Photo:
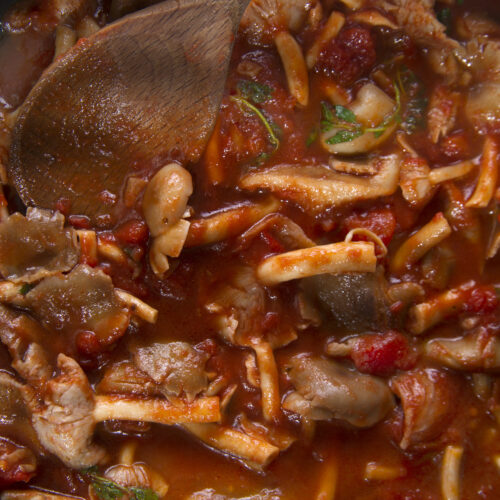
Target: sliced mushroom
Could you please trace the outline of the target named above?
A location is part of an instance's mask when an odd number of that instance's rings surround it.
[[[347,368],[340,364],[330,360],[303,355],[297,355],[290,359],[288,374],[296,390],[288,395],[283,402],[283,408],[314,420],[328,420],[332,418],[343,420],[357,427],[370,427],[385,417],[394,404],[393,398],[389,389],[383,381],[370,375],[363,375]]]
[[[109,344],[121,336],[129,326],[130,313],[127,308],[122,307],[115,295],[111,278],[99,270],[91,268],[85,265],[79,265],[66,275],[57,275],[46,278],[41,282],[26,295],[26,302],[40,322],[51,331],[69,334],[84,330],[93,331],[103,344]]]
[[[241,188],[252,191],[262,189],[271,191],[283,198],[294,202],[309,212],[318,213],[330,208],[342,206],[353,202],[369,200],[391,195],[397,190],[399,177],[400,159],[398,155],[384,156],[370,160],[377,172],[373,177],[363,177],[338,173],[325,166],[313,165],[281,165],[259,172],[253,172],[246,175],[238,182]]]
[[[15,213],[0,223],[0,271],[3,277],[12,281],[32,282],[59,272],[69,271],[77,264],[79,254],[76,242],[76,233],[71,229],[64,229],[64,216],[57,212],[53,213],[47,210],[32,208],[28,208],[26,218],[19,213]]]
[[[388,309],[388,302],[385,296],[385,284],[382,275],[378,273],[354,273],[330,274],[323,274],[302,280],[301,286],[309,296],[316,300],[323,310],[328,312],[338,326],[347,331],[356,332],[372,329],[379,329],[387,326],[389,316]]]
[[[141,347],[133,347],[134,361],[138,368],[147,374],[164,389],[167,395],[179,396],[183,395],[191,401],[208,386],[208,378],[204,368],[208,359],[208,355],[195,350],[191,345],[185,342],[170,342],[168,343],[155,343]]]

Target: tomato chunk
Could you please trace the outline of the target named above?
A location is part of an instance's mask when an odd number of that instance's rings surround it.
[[[390,331],[384,334],[370,334],[359,337],[354,344],[351,356],[358,370],[362,372],[377,375],[389,375],[398,369],[406,370],[411,368],[417,360],[405,336],[398,332],[394,331]]]
[[[355,213],[347,217],[344,221],[344,233],[346,234],[351,230],[357,228],[367,229],[378,235],[385,245],[388,245],[393,237],[396,226],[396,220],[392,211],[388,208],[377,208],[361,213]],[[357,236],[357,239],[363,239],[363,236]]]

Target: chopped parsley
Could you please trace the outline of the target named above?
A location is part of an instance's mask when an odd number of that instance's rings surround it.
[[[366,133],[373,133],[376,138],[380,137],[394,122],[401,120],[400,114],[401,106],[401,92],[397,84],[394,84],[394,88],[396,105],[394,112],[382,121],[382,123],[375,127],[364,127],[357,119],[354,113],[343,105],[336,105],[332,107],[329,103],[322,101],[321,105],[322,112],[321,129],[323,133],[333,129],[339,129],[334,135],[326,140],[326,143],[331,145],[349,142],[357,138]]]
[[[19,291],[19,292],[21,295],[25,295],[31,290],[34,288],[34,285],[29,283],[24,283],[21,287]]]
[[[237,89],[239,94],[245,99],[256,104],[260,104],[270,99],[273,89],[267,85],[256,82],[249,80],[239,80],[237,83]]]
[[[244,98],[240,96],[231,96],[230,99],[238,104],[240,108],[249,110],[257,116],[263,124],[267,131],[268,132],[269,140],[275,152],[279,148],[280,142],[277,136],[279,133],[279,129],[276,124],[267,120],[262,111],[254,105]]]
[[[319,133],[319,131],[317,127],[314,127],[310,132],[306,140],[306,146],[309,147],[317,140]]]
[[[413,133],[417,129],[425,126],[425,119],[428,102],[425,92],[424,86],[422,82],[415,73],[405,66],[398,70],[397,76],[397,80],[402,93],[404,94],[406,102],[405,110],[402,114],[401,127],[408,133]]]

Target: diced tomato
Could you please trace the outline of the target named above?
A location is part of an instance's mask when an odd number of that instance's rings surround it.
[[[363,228],[371,231],[381,238],[384,244],[388,245],[392,238],[396,227],[396,219],[390,208],[376,208],[374,209],[360,213],[354,213],[346,218],[344,221],[344,233],[346,234],[351,230],[355,228]],[[363,236],[358,236],[357,239],[363,239]]]
[[[398,332],[394,331],[390,331],[384,334],[370,334],[359,337],[355,343],[351,355],[354,362],[359,371],[375,375],[390,375],[397,369],[401,369],[406,370],[411,368],[417,360],[409,345],[408,341],[405,336]]]
[[[74,228],[79,229],[88,229],[91,227],[90,220],[87,216],[81,215],[71,215],[68,217],[68,221]]]
[[[102,351],[102,347],[98,337],[94,332],[90,331],[82,331],[77,334],[76,339],[76,346],[79,353],[85,356],[94,356],[98,354]]]
[[[330,40],[324,47],[320,54],[316,68],[319,72],[323,72],[327,76],[332,76],[337,79],[343,85],[349,85],[369,72],[376,61],[376,55],[375,44],[372,35],[368,29],[360,26],[351,26],[340,31],[339,35]]]
[[[145,244],[149,236],[149,232],[146,224],[143,220],[137,219],[132,219],[122,224],[115,229],[114,233],[117,239],[123,243],[132,244]]]
[[[36,461],[31,451],[12,442],[0,436],[0,489],[4,489],[15,483],[22,482],[28,482],[36,473]]]
[[[71,209],[71,201],[67,198],[60,198],[56,201],[55,205],[55,209],[62,213],[63,215],[67,216],[69,213]]]
[[[467,294],[468,296],[464,307],[467,312],[478,314],[485,314],[493,312],[498,306],[498,299],[493,286],[489,285],[482,286],[478,286],[470,289]]]
[[[448,160],[452,161],[456,161],[463,160],[470,157],[471,153],[469,143],[466,136],[464,132],[457,132],[442,139],[439,145],[441,150],[443,154]]]

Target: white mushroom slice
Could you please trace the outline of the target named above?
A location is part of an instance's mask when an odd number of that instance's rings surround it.
[[[431,184],[435,185],[449,180],[453,180],[464,176],[470,173],[476,166],[474,161],[468,160],[466,161],[460,162],[454,165],[442,167],[433,168],[429,173],[428,178]]]
[[[257,203],[240,205],[203,218],[191,220],[187,237],[184,246],[190,247],[210,244],[225,240],[231,237],[237,236],[267,215],[278,210],[280,206],[280,202],[271,196]]]
[[[315,40],[313,44],[308,51],[306,55],[306,61],[308,69],[312,69],[315,65],[318,59],[320,53],[323,47],[328,41],[337,36],[345,22],[345,17],[341,12],[333,11],[330,15],[324,27],[319,35]]]
[[[207,423],[218,422],[221,418],[219,397],[208,397],[198,398],[189,404],[177,400],[174,404],[162,398],[142,398],[120,395],[96,395],[95,400],[95,407],[93,411],[93,418],[98,422],[109,420],[127,420],[173,425],[181,423]]]
[[[497,337],[486,334],[483,332],[479,331],[465,336],[466,337],[434,339],[427,342],[425,346],[425,352],[426,356],[444,365],[457,370],[474,371],[491,371],[496,372],[500,370],[500,341]]]
[[[328,420],[332,418],[343,420],[357,427],[369,427],[381,420],[394,405],[392,394],[386,384],[378,378],[352,371],[333,361],[304,355],[297,355],[290,359],[288,374],[296,389],[286,397],[282,404],[285,409],[315,420]]]
[[[164,498],[168,492],[169,486],[163,477],[159,473],[149,466],[143,463],[123,464],[121,463],[106,470],[104,477],[125,488],[132,488],[136,487],[151,490],[155,493],[158,499]],[[126,496],[124,495],[121,500],[125,500]]]
[[[468,289],[473,286],[473,282],[467,282],[461,286],[453,289],[448,290],[432,298],[425,302],[420,303],[410,308],[409,313],[409,320],[408,329],[414,334],[418,335],[424,333],[425,331],[439,323],[448,317],[459,312],[466,299],[466,294]]]
[[[275,285],[282,282],[328,273],[338,274],[350,272],[375,272],[376,264],[376,259],[373,242],[341,242],[293,251],[269,257],[260,263],[257,269],[257,278],[266,285]]]
[[[448,445],[445,450],[441,468],[441,490],[443,500],[460,500],[461,496],[461,468],[462,458],[464,450],[463,446]]]
[[[223,452],[242,460],[248,467],[259,470],[265,467],[278,456],[280,449],[263,438],[254,435],[250,435],[235,429],[215,424],[184,424],[183,427],[196,436],[209,446]]]
[[[358,92],[355,99],[347,106],[354,114],[358,123],[365,127],[371,128],[381,126],[384,121],[394,113],[396,106],[395,101],[389,97],[386,93],[377,86],[372,83],[366,83]],[[397,126],[397,122],[393,120],[393,123],[388,124],[385,129],[380,135],[367,131],[360,136],[349,141],[337,143],[329,143],[334,136],[342,130],[334,127],[327,131],[321,132],[321,143],[324,149],[333,154],[346,154],[350,155],[364,153],[368,152],[384,142],[390,136]]]
[[[429,250],[437,245],[451,234],[452,230],[448,222],[440,211],[425,225],[405,241],[399,248],[393,258],[390,265],[392,273],[401,273],[410,266],[422,258]]]
[[[290,33],[286,32],[280,32],[275,38],[275,43],[283,65],[287,79],[288,86],[290,94],[295,98],[300,106],[307,106],[309,99],[309,82],[307,69],[301,47]]]
[[[169,268],[168,257],[179,257],[187,237],[190,223],[184,219],[181,219],[165,228],[162,233],[154,238],[149,254],[151,266],[156,275],[162,276]]]
[[[149,182],[145,191],[142,204],[144,216],[150,232],[153,237],[160,235],[165,230],[166,226],[176,223],[184,214],[189,196],[193,193],[191,174],[185,169],[176,163],[172,163],[165,166],[157,172]]]
[[[147,322],[153,324],[156,322],[158,315],[158,310],[157,310],[131,294],[123,290],[119,289],[115,289],[114,291],[117,298],[119,302],[128,307],[132,314],[133,314]]]
[[[488,135],[485,140],[480,166],[480,172],[476,187],[473,194],[466,204],[467,207],[475,207],[482,208],[486,207],[492,198],[497,184],[499,164],[498,163],[499,145],[497,140],[492,136]]]
[[[392,194],[397,190],[399,177],[400,159],[398,155],[390,155],[370,160],[379,173],[371,177],[360,177],[334,172],[326,166],[308,165],[281,165],[259,172],[252,172],[243,177],[239,183],[240,187],[251,191],[261,189],[272,191],[283,198],[294,202],[310,213],[318,213],[330,208],[340,206],[358,201],[374,199]]]
[[[308,11],[313,7],[316,2],[312,2],[308,0],[252,0],[249,4],[240,22],[240,28],[252,42],[259,43],[269,43],[272,39],[277,31],[287,31],[298,32],[306,20]]]
[[[400,173],[400,186],[403,196],[408,203],[414,207],[423,205],[430,200],[433,194],[432,186],[429,179],[430,170],[425,160],[411,157],[413,158],[406,158],[402,163]]]
[[[256,355],[256,359],[259,371],[259,384],[261,392],[262,408],[262,412],[265,420],[270,421],[276,420],[279,416],[280,412],[280,403],[279,380],[275,357],[271,345],[267,342],[261,342],[252,346]]]
[[[382,26],[387,27],[393,29],[397,29],[398,27],[394,22],[380,12],[380,11],[373,9],[366,9],[368,10],[359,11],[354,13],[349,16],[349,20],[359,22],[373,26]]]

